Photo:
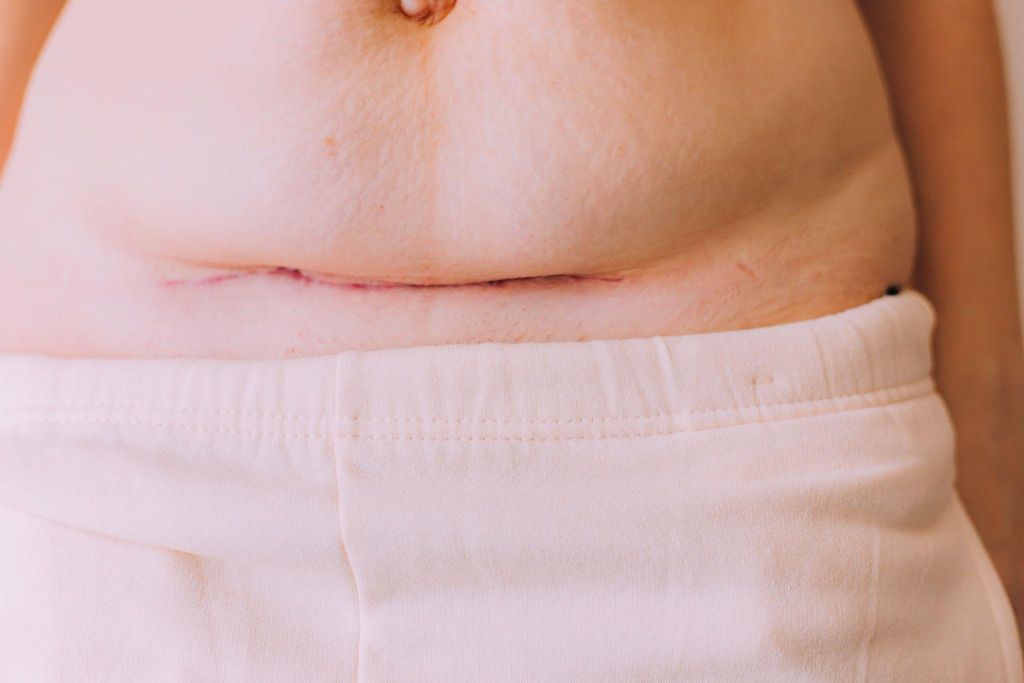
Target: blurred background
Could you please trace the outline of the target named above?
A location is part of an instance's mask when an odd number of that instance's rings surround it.
[[[1017,233],[1018,279],[1021,286],[1022,311],[1024,308],[1024,0],[996,0],[1002,27],[1004,52],[1010,91],[1012,132],[1015,145],[1015,189]]]

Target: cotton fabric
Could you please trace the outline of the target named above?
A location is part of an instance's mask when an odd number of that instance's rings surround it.
[[[429,681],[778,681],[1023,682],[1019,637],[1005,592],[955,489],[954,430],[932,378],[930,341],[936,313],[921,293],[906,291],[828,316],[770,327],[706,334],[576,342],[449,344],[286,359],[75,359],[0,354],[0,681],[50,681]]]

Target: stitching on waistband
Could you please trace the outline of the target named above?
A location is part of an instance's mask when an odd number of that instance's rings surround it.
[[[931,391],[935,382],[930,376],[922,379],[866,392],[851,393],[797,401],[765,402],[663,413],[653,412],[634,415],[603,415],[572,418],[530,418],[514,419],[492,418],[448,418],[394,417],[370,415],[355,415],[344,418],[354,421],[408,423],[454,424],[564,424],[598,422],[613,422],[659,418],[669,418],[718,413],[760,408],[811,405],[852,398],[882,396],[898,392],[905,393],[912,389],[923,387]],[[264,419],[282,419],[311,422],[340,419],[326,415],[317,416],[284,414],[136,404],[42,404],[0,410],[0,415],[4,415],[37,410],[77,410],[86,409],[145,410],[175,412],[198,415],[207,415]],[[116,421],[115,417],[107,421]]]
[[[678,427],[657,431],[653,430],[611,433],[533,436],[509,435],[502,436],[430,435],[402,435],[333,431],[306,433],[256,430],[229,429],[172,422],[120,419],[116,417],[98,418],[36,418],[19,420],[17,424],[105,424],[178,429],[189,431],[235,435],[293,438],[303,440],[313,440],[329,438],[342,438],[396,441],[515,441],[530,442],[587,440],[654,436],[681,433],[700,432],[739,426],[772,423],[801,418],[823,416],[840,412],[854,412],[930,398],[937,394],[930,388],[917,394],[910,394],[866,405],[823,412],[815,412],[764,419],[734,421],[694,427]]]
[[[0,410],[0,415],[32,410],[51,410],[109,409],[128,410],[147,410],[173,412],[180,412],[199,415],[210,415],[234,417],[247,417],[263,419],[269,418],[308,421],[326,420],[331,418],[326,414],[320,416],[267,413],[166,406],[135,404],[84,404],[43,404]]]

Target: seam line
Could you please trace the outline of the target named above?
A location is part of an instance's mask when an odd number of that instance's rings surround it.
[[[869,391],[837,395],[804,400],[780,402],[765,402],[663,413],[655,412],[630,415],[587,416],[574,418],[530,418],[514,419],[492,418],[443,418],[395,417],[368,415],[354,415],[347,418],[353,421],[450,424],[466,423],[521,424],[563,424],[597,422],[613,422],[659,418],[685,417],[695,415],[727,413],[741,410],[780,407],[809,406],[855,398],[884,397],[901,391],[908,392],[913,388],[932,388],[934,380],[930,377]],[[118,404],[41,404],[29,406],[0,409],[0,415],[5,415],[37,410],[75,410],[100,409],[150,410],[202,415],[267,419],[278,419],[317,422],[325,420],[324,416],[318,416],[266,413],[165,406]],[[336,388],[331,410],[331,419],[337,419]]]
[[[936,394],[931,389],[917,394],[903,396],[893,399],[822,412],[808,412],[765,419],[739,419],[729,422],[722,421],[706,425],[675,427],[669,429],[614,432],[595,434],[590,433],[523,436],[519,435],[481,436],[453,435],[412,435],[334,430],[303,433],[278,431],[233,429],[169,422],[124,419],[117,417],[41,417],[16,420],[12,425],[39,424],[104,424],[128,426],[140,426],[242,436],[289,438],[301,440],[315,440],[329,438],[340,438],[394,441],[464,441],[468,442],[505,441],[535,442],[556,441],[574,441],[645,437],[709,431],[734,427],[781,422],[812,417],[821,417],[834,414],[879,408],[929,398]],[[0,424],[0,433],[4,432],[4,425]]]
[[[881,563],[880,556],[880,533],[877,526],[872,526],[872,562],[869,592],[869,619],[864,639],[861,645],[858,661],[858,682],[863,683],[868,680],[868,664],[870,647],[875,637],[877,628],[880,567]]]
[[[343,497],[341,482],[341,469],[338,450],[338,438],[341,434],[333,433],[330,446],[332,455],[332,463],[335,476],[337,532],[342,555],[351,575],[352,587],[356,609],[356,630],[355,659],[354,666],[356,683],[361,680],[361,659],[363,624],[363,610],[361,602],[361,593],[356,572],[349,553],[349,547],[344,530]],[[335,360],[334,378],[331,395],[331,418],[336,419],[338,408],[338,394],[340,386],[341,357],[337,356]]]

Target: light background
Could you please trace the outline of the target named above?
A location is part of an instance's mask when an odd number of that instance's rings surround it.
[[[1022,315],[1024,315],[1024,0],[995,0],[1000,15],[1003,39],[1003,45],[1011,105],[1011,134],[1014,138],[1015,166],[1015,205],[1016,209],[1018,281],[1020,285],[1022,308]]]

